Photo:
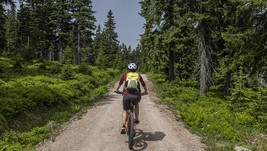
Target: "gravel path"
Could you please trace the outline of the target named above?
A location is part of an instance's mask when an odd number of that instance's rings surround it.
[[[111,92],[104,100],[99,102],[78,120],[75,120],[66,125],[60,134],[56,137],[54,143],[50,140],[45,142],[36,149],[36,151],[125,151],[129,150],[127,142],[128,136],[120,134],[122,105],[122,96]],[[140,123],[137,127],[137,135],[135,138],[134,150],[139,151],[145,150],[148,151],[204,151],[205,146],[201,143],[199,137],[191,133],[186,129],[184,128],[183,123],[176,121],[174,116],[162,105],[155,103],[157,99],[154,92],[152,90],[152,85],[145,75],[142,75],[149,88],[149,95],[143,96],[140,105]]]

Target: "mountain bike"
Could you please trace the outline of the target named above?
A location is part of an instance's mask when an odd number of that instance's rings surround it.
[[[136,124],[134,120],[134,106],[133,101],[135,100],[130,100],[130,108],[131,109],[127,110],[127,113],[125,127],[126,134],[128,135],[128,145],[129,149],[133,149],[134,141],[134,139],[136,131]],[[113,91],[118,94],[123,94],[123,92],[119,91]],[[147,95],[147,93],[142,93],[141,96],[143,95]]]

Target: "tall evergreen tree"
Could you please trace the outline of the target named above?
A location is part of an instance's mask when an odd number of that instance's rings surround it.
[[[50,47],[52,36],[52,31],[49,27],[50,17],[52,12],[53,0],[39,1],[22,0],[20,4],[20,8],[18,13],[19,27],[19,43],[22,55],[26,58],[29,59],[37,58],[38,59],[46,59],[48,55],[49,45]]]
[[[11,0],[0,0],[0,53],[4,51],[4,49],[6,46],[5,31],[4,26],[6,18],[5,14],[5,10],[4,6],[9,5],[14,8],[15,6],[13,1]]]
[[[266,13],[266,8],[267,4],[266,1],[258,0],[260,1],[228,1],[224,6],[224,20],[226,27],[222,34],[222,38],[224,41],[224,45],[225,47],[221,56],[220,57],[220,65],[219,70],[226,78],[225,83],[225,91],[228,96],[230,93],[230,88],[233,81],[232,77],[234,74],[238,74],[241,66],[244,73],[249,75],[250,77],[256,74],[262,64],[264,59],[261,57],[265,57],[267,52],[265,47],[266,43],[266,23],[262,23],[266,21]]]
[[[95,30],[95,24],[96,20],[94,16],[94,12],[95,13],[92,9],[92,1],[90,0],[74,0],[76,1],[72,1],[72,7],[74,23],[73,23],[76,30],[77,36],[77,50],[75,58],[75,63],[80,64],[81,62],[81,49],[87,47],[92,46],[92,36],[94,35],[93,31]],[[89,60],[89,52],[84,52],[85,58],[86,56]],[[88,49],[83,49],[86,50],[90,50]]]
[[[42,59],[46,59],[48,55],[49,51],[49,46],[52,40],[53,36],[52,31],[49,25],[51,15],[53,8],[52,9],[53,1],[51,0],[48,0],[44,1],[37,1],[34,8],[33,9],[31,14],[32,16],[32,22],[31,29],[32,35],[31,33],[32,41],[35,43],[32,43],[33,47],[32,48],[34,49],[36,56],[36,58]]]
[[[147,58],[150,62],[154,71],[160,72],[164,71],[169,81],[173,81],[175,78],[175,70],[179,69],[175,66],[175,62],[182,60],[182,59],[177,58],[181,55],[177,55],[181,50],[185,48],[182,42],[185,42],[184,36],[182,35],[186,33],[186,28],[181,29],[182,27],[179,19],[181,15],[176,12],[180,11],[177,9],[180,4],[179,1],[171,0],[166,0],[162,1],[158,0],[146,0],[140,2],[142,9],[141,15],[146,19],[145,28],[145,32],[142,37],[141,42],[146,45],[151,45],[149,46],[144,46],[144,51],[150,54],[150,58]]]
[[[162,10],[157,8],[159,8],[157,1],[147,0],[145,0],[140,2],[141,7],[142,9],[140,15],[145,18],[145,22],[144,26],[145,32],[142,34],[140,42],[141,41],[143,57],[142,62],[147,64],[145,70],[157,72],[160,72],[163,65],[163,69],[166,65],[166,63],[162,65],[160,61],[161,60],[162,60],[167,57],[166,50],[164,49],[160,49],[162,42],[162,37],[158,37],[158,35],[160,35],[159,31],[160,25],[160,17],[162,17],[158,14],[162,14]],[[170,73],[168,72],[165,74],[167,75]]]
[[[7,52],[14,54],[17,53],[18,34],[18,24],[16,16],[16,12],[15,7],[12,7],[12,9],[7,11],[6,17],[7,16],[6,22],[4,26],[5,26],[5,34],[6,44],[6,48]]]
[[[104,23],[105,27],[102,34],[103,38],[102,44],[98,53],[97,59],[96,62],[98,66],[112,67],[116,67],[117,65],[115,61],[117,54],[119,51],[119,41],[117,40],[118,36],[116,32],[115,31],[116,26],[114,25],[116,24],[114,19],[113,12],[110,10],[108,13],[107,18],[107,22]]]
[[[31,14],[31,10],[29,6],[26,6],[29,4],[26,4],[22,1],[21,0],[20,7],[20,8],[17,15],[19,24],[19,50],[20,55],[24,57],[25,59],[29,60],[34,58],[34,53],[32,49],[31,51],[30,44],[31,35],[30,28],[31,30],[30,25],[31,25],[30,22],[32,21]]]
[[[130,58],[130,54],[129,50],[128,50],[126,45],[123,43],[119,46],[119,52],[118,52],[116,57],[116,61],[115,61],[117,65],[117,69],[118,68],[122,70],[125,69],[126,65],[127,66],[130,61],[129,62]]]
[[[93,45],[91,50],[89,60],[89,64],[94,65],[96,65],[96,60],[102,44],[103,36],[102,32],[103,32],[100,25],[98,25],[95,36],[93,41]]]
[[[53,4],[53,11],[51,15],[51,19],[50,23],[51,29],[52,27],[53,34],[56,38],[54,40],[53,45],[54,51],[55,52],[51,53],[56,55],[55,58],[58,58],[59,61],[64,62],[64,50],[67,46],[68,41],[69,43],[70,33],[72,29],[71,19],[71,11],[70,0],[55,0]]]

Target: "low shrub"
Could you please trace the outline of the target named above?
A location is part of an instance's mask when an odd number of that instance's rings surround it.
[[[266,131],[266,126],[267,120],[265,104],[267,103],[265,92],[266,89],[259,89],[251,88],[242,90],[242,97],[238,99],[238,93],[235,94],[229,97],[225,97],[218,88],[212,86],[206,97],[199,96],[198,84],[193,81],[181,81],[177,80],[173,82],[159,82],[164,81],[164,77],[159,75],[151,74],[149,76],[155,85],[158,92],[163,103],[170,105],[172,107],[174,114],[180,114],[176,116],[181,118],[192,130],[203,136],[202,137],[209,145],[209,150],[219,150],[226,147],[228,151],[232,149],[235,143],[242,144],[252,147],[254,145],[246,144],[247,140],[253,140]],[[259,144],[254,148],[263,148]],[[222,147],[216,146],[220,143],[223,143]]]
[[[6,131],[0,140],[0,149],[4,151],[29,151],[33,146],[37,144],[42,140],[43,140],[49,136],[51,131],[50,132],[50,128],[46,125],[43,127],[38,127],[34,128],[29,132],[23,132],[23,133],[15,131]]]
[[[20,61],[22,69],[20,68],[18,63],[14,69],[13,66],[16,62],[16,61],[0,57],[0,66],[3,70],[0,74],[0,134],[3,134],[0,140],[0,150],[29,150],[36,144],[48,136],[51,131],[47,126],[34,128],[27,132],[18,132],[9,128],[17,129],[22,131],[27,130],[32,126],[41,125],[52,120],[61,123],[67,121],[73,114],[78,112],[83,108],[105,95],[108,89],[108,84],[115,79],[115,77],[119,72],[116,70],[106,68],[105,70],[86,65],[79,65],[63,64],[56,62],[40,61],[36,60],[32,63]],[[43,115],[34,116],[37,112]],[[28,127],[22,127],[26,122]],[[16,123],[15,126],[11,126],[12,123]],[[33,123],[27,123],[29,121]]]
[[[56,112],[50,119],[51,121],[55,121],[59,123],[62,123],[68,120],[71,116],[70,112],[66,111],[61,111],[63,112]]]
[[[80,73],[86,75],[92,75],[93,72],[91,66],[90,66],[86,64],[83,64],[79,66],[78,69],[78,73]]]

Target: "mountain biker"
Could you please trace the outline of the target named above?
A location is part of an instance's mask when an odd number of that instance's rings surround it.
[[[142,77],[139,73],[136,72],[137,68],[137,65],[134,63],[130,63],[129,65],[128,63],[128,68],[129,72],[123,74],[122,78],[120,79],[119,84],[116,90],[117,91],[118,91],[122,84],[125,83],[124,85],[123,92],[123,104],[122,121],[122,125],[121,134],[125,134],[125,126],[127,110],[131,109],[130,108],[130,100],[134,100],[133,105],[134,103],[135,109],[135,123],[139,123],[139,103],[141,99],[141,93],[140,82],[143,87],[145,91],[144,93],[147,94],[147,88],[145,83]],[[135,76],[133,75],[137,75],[138,83],[137,87],[137,91],[133,91],[133,92],[129,89],[127,89],[127,85],[129,85],[129,79],[128,81],[130,75]]]

